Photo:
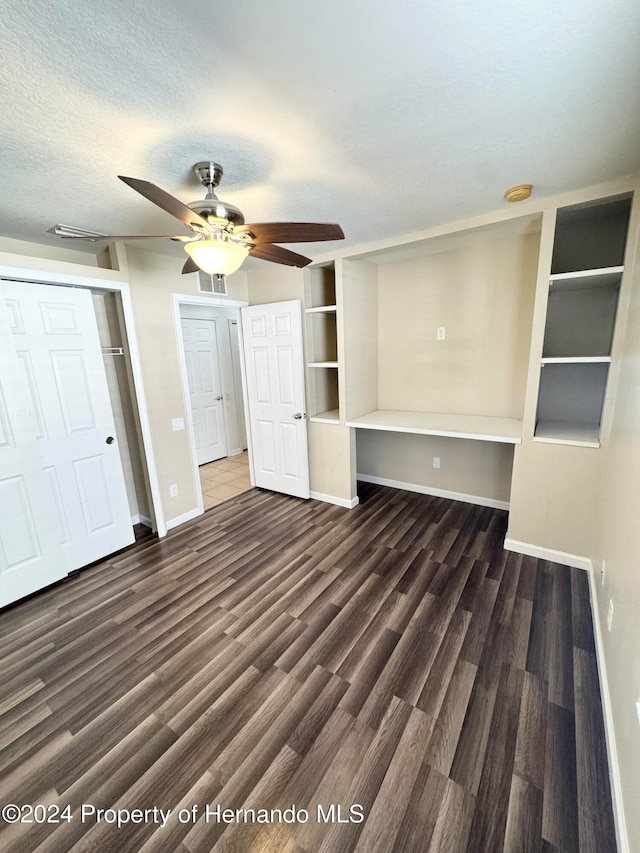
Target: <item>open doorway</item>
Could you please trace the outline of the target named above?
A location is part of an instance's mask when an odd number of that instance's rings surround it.
[[[251,486],[249,471],[248,454],[246,450],[239,454],[199,466],[199,475],[203,499],[204,510],[207,510],[228,499],[249,490]]]
[[[156,530],[148,469],[142,443],[141,426],[132,375],[130,350],[125,327],[120,294],[92,287],[91,292],[95,317],[101,346],[119,453],[122,465],[132,522],[137,538],[145,535],[144,529]]]
[[[247,448],[247,439],[240,359],[240,347],[238,325],[238,310],[241,303],[175,295],[176,321],[189,433],[191,438],[195,481],[201,495],[201,508],[205,511],[230,498],[252,488]]]

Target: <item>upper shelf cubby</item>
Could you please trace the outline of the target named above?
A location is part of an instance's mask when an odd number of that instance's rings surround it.
[[[556,224],[551,273],[557,274],[614,267],[623,265],[631,200],[630,196],[601,203],[563,208],[558,211]]]
[[[306,309],[310,313],[315,309],[330,308],[335,310],[336,302],[335,269],[333,266],[323,266],[308,270],[308,286],[306,304]]]

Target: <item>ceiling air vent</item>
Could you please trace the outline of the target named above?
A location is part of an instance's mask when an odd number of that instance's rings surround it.
[[[199,270],[198,275],[199,291],[203,293],[214,295],[227,295],[226,278],[224,275],[211,275]]]

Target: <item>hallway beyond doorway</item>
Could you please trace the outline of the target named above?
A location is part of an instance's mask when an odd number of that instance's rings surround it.
[[[249,474],[248,453],[245,451],[234,456],[228,457],[200,466],[199,472],[205,511],[228,499],[251,489]]]

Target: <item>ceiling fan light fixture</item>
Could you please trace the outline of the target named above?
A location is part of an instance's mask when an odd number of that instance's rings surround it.
[[[229,275],[238,270],[248,254],[249,247],[226,240],[214,239],[203,239],[184,244],[185,250],[200,269],[211,275]]]
[[[206,274],[218,276],[229,275],[239,269],[247,255],[270,262],[301,268],[311,264],[311,259],[278,245],[280,243],[321,241],[343,239],[344,233],[339,225],[334,223],[275,222],[246,225],[243,213],[236,205],[218,200],[214,191],[222,176],[222,167],[212,161],[202,161],[194,167],[197,175],[207,189],[206,198],[187,205],[156,185],[146,180],[120,175],[119,179],[142,196],[178,220],[189,229],[192,235],[108,235],[90,231],[67,233],[74,230],[61,225],[54,226],[53,232],[62,238],[110,242],[157,238],[182,242],[189,257],[183,266],[182,273],[188,274],[200,269]]]

